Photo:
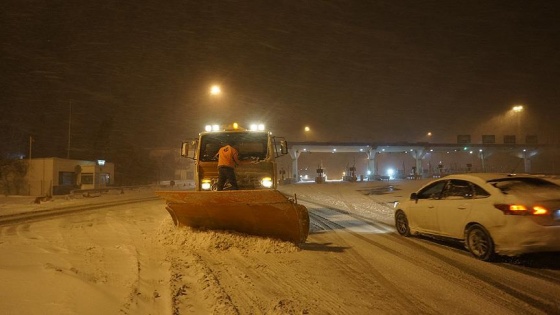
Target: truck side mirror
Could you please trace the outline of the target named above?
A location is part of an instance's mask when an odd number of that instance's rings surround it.
[[[281,140],[280,143],[280,150],[281,154],[285,155],[286,154],[288,153],[288,144],[286,140]]]
[[[184,142],[182,143],[181,152],[181,156],[184,157],[188,157],[190,144],[189,142]]]
[[[182,143],[181,152],[181,156],[184,157],[188,158],[195,159],[195,155],[198,144],[198,140],[190,140],[192,141],[187,141]]]

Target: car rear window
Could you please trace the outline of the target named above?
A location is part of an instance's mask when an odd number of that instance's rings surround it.
[[[560,186],[546,180],[538,178],[531,178],[513,177],[511,178],[506,178],[489,181],[487,182],[490,184],[501,190],[502,192],[507,194],[511,191],[525,191],[537,189],[556,190],[560,192]]]
[[[489,197],[490,195],[489,193],[477,185],[473,184],[473,186],[475,193],[474,197],[477,198],[482,198]]]

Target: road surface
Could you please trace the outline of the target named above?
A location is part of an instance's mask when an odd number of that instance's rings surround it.
[[[0,308],[3,314],[451,314],[560,314],[560,258],[557,254],[532,256],[518,259],[505,259],[496,263],[486,263],[474,259],[460,245],[416,237],[406,238],[399,236],[393,229],[391,202],[405,197],[417,185],[403,182],[381,183],[365,183],[290,184],[281,188],[283,192],[296,195],[299,202],[307,206],[311,216],[311,233],[306,243],[299,247],[283,242],[231,233],[175,229],[161,199],[150,198],[154,192],[144,191],[132,196],[129,202],[33,220],[13,221],[0,225]],[[83,200],[88,205],[104,201],[103,196],[93,200]]]

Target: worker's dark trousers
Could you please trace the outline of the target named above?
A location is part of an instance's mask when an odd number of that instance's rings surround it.
[[[230,182],[231,187],[227,189],[233,190],[237,190],[238,188],[236,177],[234,170],[235,169],[230,167],[224,166],[219,166],[218,169],[219,173],[217,185],[217,189],[218,191],[222,191],[226,182]]]

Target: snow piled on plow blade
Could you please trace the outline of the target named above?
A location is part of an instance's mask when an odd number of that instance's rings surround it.
[[[309,217],[307,209],[303,206],[295,203],[276,190],[238,190],[234,191],[160,191],[155,193],[167,200],[167,208],[176,226],[186,226],[197,228],[216,230],[230,230],[255,235],[273,238],[292,242],[296,244],[304,243],[309,233]]]

